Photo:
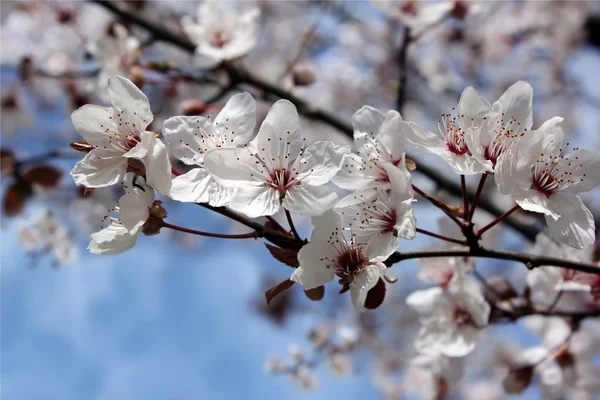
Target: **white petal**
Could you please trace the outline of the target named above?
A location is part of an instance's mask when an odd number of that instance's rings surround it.
[[[438,287],[428,289],[416,291],[411,293],[406,299],[406,304],[412,308],[418,313],[423,316],[431,315],[443,296],[443,289]]]
[[[399,160],[405,152],[405,147],[404,149],[405,141],[403,131],[407,126],[410,127],[407,123],[401,124],[399,123],[403,121],[401,116],[397,111],[391,110],[386,113],[385,118],[380,128],[377,138],[383,145],[391,157],[391,161]]]
[[[76,164],[71,172],[71,174],[76,184],[91,188],[104,187],[116,184],[122,181],[127,169],[126,160],[119,154],[104,152],[98,149],[90,151],[82,160]]]
[[[327,186],[320,186],[302,185],[295,186],[286,192],[282,205],[291,212],[302,215],[315,216],[321,215],[335,204],[338,198],[336,193]]]
[[[495,168],[495,180],[499,191],[504,194],[521,195],[531,187],[531,168],[534,164],[537,156],[529,152],[518,151],[513,149],[502,154],[498,159]]]
[[[563,243],[569,246],[580,249],[584,248],[593,244],[595,240],[595,225],[593,217],[591,213],[578,196],[567,192],[558,192],[550,196],[549,202],[553,210],[561,213],[558,219],[546,217],[546,221],[548,225],[548,229],[550,236]]]
[[[290,161],[296,158],[302,146],[302,139],[300,131],[299,119],[296,107],[290,102],[286,100],[279,100],[273,105],[262,124],[256,138],[256,146],[258,153],[267,164],[273,163],[279,163],[279,157],[281,157],[281,162]]]
[[[398,247],[398,237],[394,236],[393,233],[388,233],[382,234],[378,233],[371,236],[367,243],[367,251],[370,258],[380,258],[383,260],[387,259]]]
[[[542,124],[535,133],[541,137],[542,151],[547,155],[554,155],[559,154],[560,150],[563,148],[565,139],[563,130],[561,126],[563,119],[562,117],[553,117]],[[533,153],[537,156],[537,152]],[[524,136],[527,137],[529,133]]]
[[[140,141],[131,149],[123,155],[123,157],[130,158],[138,159],[140,160],[144,158],[152,147],[153,143],[154,134],[147,131],[143,131],[140,135]]]
[[[350,285],[350,295],[352,303],[357,311],[365,311],[365,302],[368,292],[376,285],[378,281],[385,273],[385,267],[379,265],[370,265],[364,268],[359,274],[355,275],[353,282]]]
[[[150,109],[150,105],[148,100],[144,93],[139,89],[128,79],[119,76],[109,77],[108,89],[112,104],[118,113],[122,111],[128,122],[136,126],[138,132],[145,130],[147,126],[153,121],[153,115]]]
[[[444,342],[440,343],[440,349],[443,354],[449,357],[464,357],[473,351],[477,344],[479,338],[480,330],[471,326],[467,326],[455,330]]]
[[[247,148],[226,148],[224,149],[213,149],[206,153],[204,161],[205,167],[212,176],[223,186],[232,188],[262,185],[266,180],[257,166],[257,159],[251,155]]]
[[[143,160],[146,170],[146,178],[147,184],[156,189],[163,195],[167,195],[171,188],[172,183],[171,176],[171,171],[172,167],[166,147],[162,141],[157,138],[150,132],[143,132],[142,135],[151,135],[151,146]]]
[[[246,186],[238,188],[232,198],[230,204],[230,208],[240,212],[252,218],[255,218],[261,216],[273,215],[277,212],[280,206],[279,193],[269,186],[264,185],[262,186]]]
[[[335,239],[343,240],[343,236],[341,232],[341,219],[339,215],[332,210],[328,210],[323,215],[310,218],[314,228],[311,237],[311,242],[327,242],[329,238],[333,235]]]
[[[312,144],[303,152],[301,157],[295,163],[297,175],[296,179],[313,186],[322,185],[330,181],[337,173],[340,169],[345,155],[350,153],[350,148],[347,146],[339,146],[329,141],[319,141]]]
[[[332,182],[340,188],[350,190],[356,190],[372,182],[372,178],[364,175],[363,159],[356,154],[352,153],[344,156],[340,169],[336,175],[332,178]]]
[[[209,203],[209,186],[212,179],[207,170],[203,168],[194,168],[186,173],[176,177],[172,181],[172,186],[169,195],[172,199],[183,202]]]
[[[126,194],[119,199],[119,218],[121,222],[129,232],[136,231],[143,226],[149,216],[149,210],[148,206],[142,198],[143,194],[135,190]]]
[[[334,268],[327,268],[328,262],[325,258],[332,260],[335,256],[333,247],[324,241],[314,241],[314,240],[301,248],[298,254],[298,260],[300,265],[293,273],[290,279],[303,285],[305,289],[311,289],[325,284],[334,280]]]
[[[205,154],[209,149],[213,148],[212,143],[217,132],[212,123],[206,117],[176,116],[166,120],[163,125],[163,134],[167,142],[170,153],[176,158],[188,165],[201,165]]]
[[[341,209],[346,207],[355,206],[365,202],[373,198],[377,193],[377,187],[365,187],[360,189],[359,189],[341,199],[335,206],[336,209]]]
[[[355,133],[355,137],[356,145],[359,146],[356,135],[361,133],[360,137],[365,134],[373,138],[377,135],[382,124],[386,116],[381,111],[369,106],[364,106],[356,112],[352,117],[352,121]]]
[[[568,190],[578,193],[590,191],[600,184],[600,152],[599,152],[582,149],[571,152],[564,156],[568,158],[573,165],[571,170],[575,176],[581,180],[578,182],[569,186]]]
[[[408,143],[438,155],[443,151],[447,151],[447,147],[443,140],[439,136],[432,132],[426,130],[418,124],[414,122],[408,123],[404,122],[399,125],[403,126],[402,132]],[[408,128],[405,124],[409,124]]]
[[[392,199],[395,204],[414,198],[414,192],[412,188],[412,183],[411,176],[406,166],[404,154],[403,154],[397,167],[392,164],[380,161],[379,166],[385,170],[387,174],[390,183]]]
[[[111,118],[114,110],[110,108],[87,104],[74,111],[71,116],[72,123],[80,135],[90,144],[101,147],[107,145],[110,135],[118,131],[116,124]],[[105,132],[108,128],[109,132]]]
[[[111,224],[109,227],[90,235],[91,240],[88,247],[91,253],[109,255],[121,253],[131,248],[135,245],[137,238],[137,234],[130,234],[124,226]]]
[[[214,120],[215,126],[217,126],[222,134],[226,135],[226,143],[236,146],[244,145],[248,143],[252,137],[256,123],[256,102],[249,93],[245,92],[232,96]]]
[[[516,119],[520,124],[520,129],[530,129],[533,123],[532,114],[532,108],[533,90],[530,84],[524,81],[518,81],[508,88],[499,99],[498,102],[502,105],[501,111],[505,115],[502,117],[506,123],[512,118]]]
[[[458,114],[462,121],[461,126],[464,130],[468,127],[478,127],[482,125],[484,116],[485,118],[491,110],[490,104],[472,87],[467,87],[461,95],[458,105]]]

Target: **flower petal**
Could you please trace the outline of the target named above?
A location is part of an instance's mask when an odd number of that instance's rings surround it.
[[[266,182],[266,178],[259,168],[262,168],[257,159],[251,155],[248,149],[242,148],[226,148],[222,149],[213,149],[206,153],[204,161],[205,167],[212,176],[221,184],[226,187],[234,188],[261,185]]]
[[[600,184],[600,152],[593,151],[582,149],[577,149],[564,156],[570,160],[571,159],[573,176],[581,180],[569,186],[568,190],[577,193],[590,191]]]
[[[385,273],[385,267],[381,264],[374,265],[367,265],[359,274],[355,275],[353,282],[350,285],[350,295],[352,303],[357,311],[366,311],[365,302],[368,291],[376,285],[380,277],[382,277]]]
[[[557,219],[546,217],[550,236],[563,243],[569,246],[580,249],[584,248],[593,244],[595,240],[595,225],[592,213],[588,209],[577,195],[566,192],[559,192],[552,195],[549,200],[550,206],[556,212],[560,212],[560,218]]]
[[[326,186],[321,186],[299,185],[291,188],[286,193],[282,203],[284,207],[291,212],[302,215],[317,216],[322,214],[333,206],[336,202],[338,198],[336,193],[330,188]]]
[[[206,169],[202,168],[194,168],[186,173],[176,177],[172,181],[172,186],[169,195],[172,199],[183,202],[208,203],[209,199],[209,188],[212,178]]]
[[[330,282],[334,279],[334,269],[327,266],[329,261],[335,257],[333,247],[325,241],[316,241],[314,240],[302,247],[298,253],[298,259],[300,266],[294,270],[290,279],[303,285],[305,290],[314,288]]]
[[[498,100],[498,102],[501,106],[501,111],[504,122],[508,122],[513,118],[520,123],[520,129],[530,129],[533,123],[532,114],[532,110],[533,90],[530,84],[524,81],[518,81],[509,87]]]
[[[146,168],[146,176],[147,184],[156,189],[163,195],[167,195],[171,188],[172,183],[171,174],[172,167],[166,147],[162,141],[157,138],[150,132],[142,132],[143,137],[147,134],[152,136],[151,141],[151,146],[143,160]]]
[[[233,196],[230,203],[230,208],[246,215],[251,218],[255,218],[261,216],[266,216],[275,214],[279,209],[280,206],[279,193],[269,186],[264,185],[262,186],[246,186],[238,189]]]
[[[119,154],[104,152],[98,149],[92,151],[76,164],[71,172],[71,174],[76,184],[91,188],[104,187],[116,184],[122,181],[127,169],[126,160]]]
[[[175,116],[166,120],[163,125],[163,134],[167,142],[170,153],[176,158],[188,165],[202,165],[203,159],[206,152],[211,148],[207,143],[212,143],[217,132],[214,126],[207,118],[199,116],[195,117],[187,116]]]
[[[350,190],[355,190],[373,182],[372,178],[364,174],[364,160],[356,154],[352,153],[345,155],[341,164],[341,167],[337,174],[332,178],[332,182],[340,188]]]
[[[248,143],[252,137],[256,123],[256,103],[253,97],[249,93],[245,92],[232,96],[214,120],[214,124],[219,128],[220,134],[225,136],[225,142],[237,147]]]
[[[137,190],[133,190],[123,196],[119,200],[119,219],[121,222],[129,232],[136,231],[143,226],[149,216],[149,206],[143,198],[144,192]]]
[[[124,226],[111,224],[110,226],[89,236],[91,240],[88,246],[90,253],[108,255],[119,254],[131,248],[135,245],[137,238],[137,234],[130,234]]]
[[[300,131],[299,119],[296,107],[290,102],[286,100],[279,100],[273,105],[262,124],[256,138],[256,148],[260,156],[268,165],[272,165],[281,163],[285,166],[290,161],[295,159],[302,147],[303,142]]]
[[[350,153],[350,148],[347,146],[339,146],[329,141],[319,141],[310,145],[295,162],[296,170],[297,174],[296,178],[303,183],[315,186],[322,185],[330,181],[337,173],[340,169],[345,155]]]
[[[128,79],[120,76],[109,77],[108,85],[108,89],[112,105],[115,109],[115,122],[119,123],[119,118],[123,119],[122,123],[125,124],[127,122],[131,124],[130,129],[134,129],[138,132],[145,130],[147,126],[153,121],[153,115],[151,111],[149,102],[145,94]]]
[[[105,146],[108,142],[111,134],[118,132],[116,124],[112,118],[114,110],[110,108],[87,104],[72,112],[71,117],[72,123],[79,134],[90,144],[100,147]]]

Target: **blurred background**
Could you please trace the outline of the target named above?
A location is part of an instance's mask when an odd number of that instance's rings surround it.
[[[74,184],[68,173],[81,156],[67,144],[81,139],[71,124],[70,112],[84,104],[107,104],[106,77],[118,74],[133,80],[149,97],[155,117],[150,129],[160,133],[163,119],[181,114],[215,116],[230,96],[245,89],[257,97],[259,122],[279,97],[291,98],[299,107],[302,128],[309,141],[328,139],[340,144],[353,144],[346,130],[353,113],[364,105],[401,111],[403,118],[434,130],[440,114],[452,111],[466,86],[473,86],[492,102],[512,83],[525,79],[534,87],[534,128],[555,114],[563,117],[570,144],[600,151],[600,3],[589,1],[289,1],[243,1],[227,4],[233,13],[256,6],[261,10],[259,40],[250,53],[232,64],[253,78],[236,80],[223,68],[206,69],[196,66],[180,21],[184,15],[195,17],[200,1],[85,2],[81,1],[1,1],[0,6],[2,196],[1,243],[1,388],[4,399],[143,399],[388,398],[435,398],[435,373],[407,365],[418,324],[415,314],[403,304],[407,294],[424,285],[416,280],[417,262],[406,262],[390,271],[400,279],[389,290],[384,306],[372,313],[356,314],[345,295],[329,290],[321,302],[312,302],[295,286],[267,307],[263,292],[289,276],[292,269],[274,260],[260,242],[199,238],[164,230],[158,236],[140,237],[134,249],[117,256],[97,256],[87,253],[88,235],[102,228],[102,219],[121,194],[110,188],[85,193]],[[540,341],[519,322],[486,328],[477,353],[470,355],[464,378],[446,399],[505,399],[501,384],[509,356]],[[245,228],[205,209],[163,198],[171,222],[204,231],[245,232]],[[507,250],[528,251],[544,221],[521,214],[517,228],[502,227],[489,239],[490,245]],[[477,262],[483,276],[503,275],[520,291],[525,287],[525,267],[492,260]],[[414,205],[419,227],[436,232],[441,214],[421,200]],[[453,193],[416,170],[412,181],[447,200],[457,202]],[[440,178],[458,179],[436,158],[415,151],[417,164],[433,166]],[[147,21],[181,40],[164,40],[126,15]],[[439,246],[435,241],[420,236],[400,246],[403,250]],[[486,200],[502,211],[511,203],[489,186]],[[600,215],[600,192],[596,189],[582,197],[596,216]],[[593,399],[585,390],[570,390],[567,398]],[[298,219],[302,235],[310,235],[310,220]],[[533,384],[522,396],[533,400],[541,396]],[[491,221],[492,216],[482,211],[475,221]],[[588,321],[597,334],[597,321]]]

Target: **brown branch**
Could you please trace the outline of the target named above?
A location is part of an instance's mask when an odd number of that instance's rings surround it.
[[[313,105],[301,98],[279,87],[229,63],[225,63],[221,66],[229,75],[230,79],[238,83],[251,85],[271,95],[291,101],[305,117],[322,122],[340,131],[349,137],[353,137],[353,129],[351,124],[335,115]],[[195,52],[195,45],[187,40],[144,19],[135,14],[122,9],[112,2],[104,0],[92,0],[93,3],[100,5],[119,17],[135,24],[149,31],[156,40],[167,42],[190,53]],[[456,196],[461,197],[461,186],[425,163],[421,163],[411,154],[406,156],[415,161],[418,167],[417,171],[435,182],[439,190],[444,190]],[[525,223],[515,218],[507,218],[504,222],[532,241],[540,231],[537,227]],[[482,209],[496,216],[501,215],[503,211],[491,201],[482,198],[479,202]]]

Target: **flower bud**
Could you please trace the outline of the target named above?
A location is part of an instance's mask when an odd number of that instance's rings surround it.
[[[306,297],[313,301],[319,301],[323,299],[325,293],[325,289],[324,286],[318,286],[318,287],[311,289],[304,290]]]
[[[316,74],[314,69],[311,64],[306,63],[302,63],[297,65],[293,68],[292,73],[293,82],[295,86],[306,86],[310,85],[315,82],[316,78]]]
[[[207,104],[198,99],[185,99],[180,104],[180,108],[183,114],[189,116],[202,114],[207,111]]]
[[[135,66],[131,68],[131,80],[134,84],[136,86],[141,89],[143,87],[144,83],[144,78],[142,69],[136,66]]]
[[[150,216],[146,222],[145,223],[143,227],[142,233],[147,236],[151,236],[160,233],[160,230],[163,225],[163,222],[161,218],[158,218],[154,216]]]
[[[506,392],[510,394],[519,394],[523,392],[530,384],[533,376],[534,371],[534,367],[530,365],[510,369],[508,376],[504,379],[503,383],[503,387]]]
[[[149,212],[151,216],[162,219],[167,217],[167,211],[162,205],[162,201],[158,200],[155,200],[151,206]]]

